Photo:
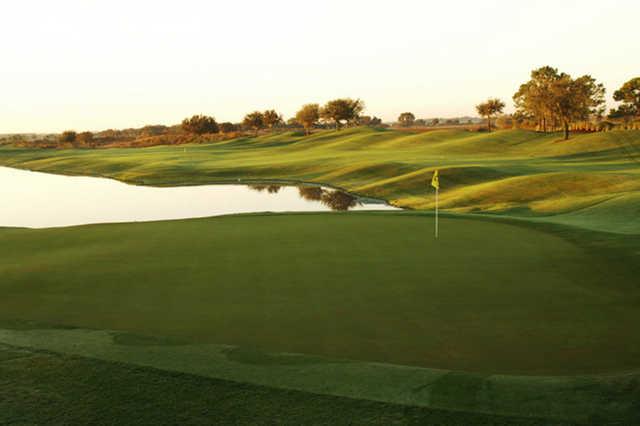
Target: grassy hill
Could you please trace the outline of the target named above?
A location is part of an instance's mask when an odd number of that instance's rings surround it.
[[[131,149],[47,150],[0,147],[0,164],[56,173],[104,176],[144,185],[187,185],[220,182],[307,181],[329,184],[424,212],[367,212],[234,216],[174,221],[36,229],[0,228],[0,345],[0,369],[4,392],[0,390],[0,424],[30,417],[36,422],[50,420],[53,411],[69,413],[59,421],[108,421],[107,405],[118,404],[120,418],[128,420],[139,407],[149,407],[166,419],[195,423],[218,417],[245,423],[239,412],[302,423],[360,423],[378,420],[382,423],[501,424],[636,424],[640,419],[640,339],[635,327],[640,321],[640,262],[640,130],[578,135],[565,142],[556,135],[513,130],[488,133],[447,130],[419,134],[364,128],[304,135],[285,133],[213,143]],[[440,240],[433,240],[433,190],[427,185],[436,167],[441,173],[443,215]],[[227,403],[215,403],[195,388],[225,395]],[[127,377],[140,378],[140,392],[128,387]],[[167,388],[180,389],[180,397],[162,399]],[[88,403],[101,409],[93,413],[83,409]],[[74,401],[55,396],[74,394]]]
[[[618,225],[597,218],[607,215],[608,206],[616,205],[632,215],[640,208],[634,195],[640,188],[640,131],[622,131],[577,135],[568,141],[562,141],[559,135],[517,130],[483,133],[460,130],[443,130],[416,134],[392,130],[357,128],[340,131],[324,131],[307,137],[297,133],[277,133],[256,138],[244,138],[208,144],[155,147],[140,149],[78,150],[55,150],[0,148],[0,164],[48,172],[112,177],[127,182],[150,185],[174,185],[245,181],[286,180],[327,183],[361,194],[384,199],[397,206],[416,209],[432,209],[433,197],[427,184],[434,169],[441,169],[441,208],[457,212],[486,212],[524,216],[542,216],[563,215],[589,209],[577,222],[592,228],[618,232],[640,232],[640,226],[626,224]],[[574,215],[548,218],[565,223],[573,221]]]

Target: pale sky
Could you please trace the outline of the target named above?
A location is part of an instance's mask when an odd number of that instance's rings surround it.
[[[402,111],[411,111],[418,117],[475,115],[474,105],[492,95],[502,98],[512,110],[511,97],[533,68],[549,64],[573,75],[590,74],[606,86],[608,98],[625,81],[640,74],[640,0],[551,0],[419,1],[405,0],[383,1],[338,0],[308,2],[301,0],[244,1],[22,0],[1,2],[0,11],[0,132],[57,132],[65,129],[94,130],[142,126],[148,124],[174,124],[195,113],[211,114],[219,121],[240,121],[246,112],[274,108],[290,118],[303,103],[326,101],[338,97],[360,97],[367,103],[366,113],[393,121]]]

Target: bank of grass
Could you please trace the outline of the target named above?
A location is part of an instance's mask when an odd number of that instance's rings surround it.
[[[536,418],[458,412],[345,398],[288,390],[277,389],[137,366],[4,345],[0,344],[0,424],[37,424],[58,425],[81,424],[182,424],[197,425],[248,424],[257,425],[268,424],[289,425],[312,424],[340,425],[367,424],[390,425],[430,424],[463,425],[566,425],[570,422]]]
[[[619,204],[631,199],[626,196],[640,191],[640,131],[621,131],[576,135],[564,142],[559,135],[516,130],[481,133],[457,129],[441,130],[416,134],[393,130],[358,128],[339,131],[324,131],[308,136],[293,132],[266,135],[255,138],[245,137],[212,143],[130,149],[47,150],[0,147],[0,164],[55,173],[106,176],[132,183],[151,185],[179,185],[245,181],[286,180],[315,182],[329,184],[362,194],[387,200],[398,206],[419,209],[431,209],[434,203],[427,184],[435,168],[440,169],[442,187],[441,208],[458,212],[489,212],[530,216],[548,216],[578,211],[605,199],[617,198]],[[591,217],[603,212],[603,230],[618,232],[619,228],[607,226],[606,212],[592,210]],[[623,232],[640,233],[640,225],[624,227]],[[638,205],[632,200],[632,204],[625,208],[637,211]]]

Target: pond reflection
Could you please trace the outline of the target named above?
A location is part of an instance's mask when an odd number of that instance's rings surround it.
[[[155,187],[130,185],[110,179],[87,177],[72,177],[0,167],[0,185],[3,197],[0,206],[0,226],[46,227],[75,225],[95,223],[143,221],[191,218],[240,213],[267,212],[312,212],[332,210],[391,210],[396,209],[376,200],[358,198],[343,191],[324,188],[315,185],[285,186],[271,184],[250,186],[233,184],[172,187]]]
[[[302,199],[309,201],[319,201],[323,205],[334,211],[346,211],[357,206],[362,206],[362,203],[358,201],[358,198],[344,191],[331,189],[326,189],[319,186],[304,185],[297,187],[299,195]],[[260,192],[265,191],[272,194],[278,193],[282,187],[277,185],[248,185],[248,188]]]
[[[322,200],[323,190],[321,187],[315,186],[299,186],[298,189],[300,197],[306,200],[313,201],[318,201]]]
[[[321,202],[328,207],[333,210],[340,211],[345,211],[362,204],[354,196],[345,192],[338,190],[334,190],[332,191],[323,191]]]
[[[273,194],[277,193],[281,190],[282,186],[278,185],[270,185],[254,184],[252,185],[247,185],[248,188],[259,192],[262,192],[266,190],[267,192]]]

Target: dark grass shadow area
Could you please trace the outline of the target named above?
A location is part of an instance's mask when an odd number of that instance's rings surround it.
[[[32,424],[65,425],[73,424],[184,425],[348,425],[361,424],[390,425],[566,425],[571,424],[533,418],[486,415],[399,405],[283,390],[207,378],[73,356],[66,356],[43,351],[31,351],[27,357],[3,356],[25,351],[0,344],[0,424]]]

